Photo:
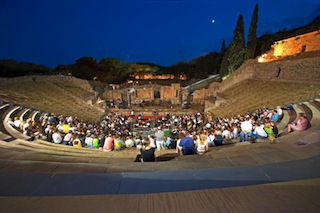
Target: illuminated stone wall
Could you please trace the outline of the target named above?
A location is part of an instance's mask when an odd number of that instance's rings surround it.
[[[153,75],[150,73],[147,73],[143,74],[134,74],[134,78],[138,80],[140,79],[145,80],[155,80],[157,79],[162,80],[173,79],[175,78],[174,75],[167,74],[159,75]]]
[[[212,96],[219,96],[219,92],[222,92],[231,87],[245,80],[249,79],[273,81],[300,82],[314,83],[319,84],[320,82],[320,31],[316,31],[309,33],[283,40],[276,42],[272,47],[270,51],[264,54],[263,60],[259,60],[261,57],[247,61],[243,64],[227,79],[221,82],[212,82],[207,90],[195,90],[193,100],[196,102],[201,99],[208,98]]]
[[[320,50],[320,31],[316,31],[309,33],[300,35],[295,37],[278,41],[273,45],[272,45],[271,49],[273,49],[273,56],[276,57],[282,56],[280,57],[290,56],[306,52],[315,51]]]
[[[258,57],[258,62],[262,63],[274,61],[278,60],[282,60],[288,57],[315,51],[319,51],[320,49],[320,31],[316,31],[312,32],[293,37],[275,42],[275,44],[271,46],[271,50]]]
[[[180,104],[182,97],[185,101],[186,99],[187,91],[180,87],[180,84],[173,84],[170,86],[161,86],[160,93],[160,100],[165,101],[171,101],[172,104]]]
[[[135,104],[139,104],[143,101],[150,101],[154,100],[154,88],[152,87],[150,88],[146,88],[136,89],[136,91],[130,94],[131,96],[131,103]]]
[[[107,91],[102,94],[102,99],[104,100],[113,101],[120,100],[118,99],[122,100],[122,94],[117,92],[111,91]]]
[[[200,90],[195,90],[193,94],[193,103],[204,103],[204,99],[205,99],[209,96],[208,91],[209,90],[204,88]]]
[[[199,99],[204,99],[212,97],[210,96],[215,96],[219,97],[219,93],[220,93],[233,86],[245,80],[250,79],[266,81],[293,82],[301,82],[313,84],[320,84],[320,51],[315,51],[311,54],[310,52],[308,57],[301,55],[285,60],[281,60],[264,63],[258,63],[256,59],[252,59],[247,61],[238,69],[227,79],[220,83],[218,82],[213,82],[206,91],[204,90],[198,90],[194,91],[194,102],[199,102]]]

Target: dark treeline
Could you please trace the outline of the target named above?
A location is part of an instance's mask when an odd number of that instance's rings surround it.
[[[42,74],[52,74],[56,71],[52,69],[42,65],[38,65],[30,63],[22,62],[17,62],[13,60],[0,60],[0,77],[14,77],[27,75]]]

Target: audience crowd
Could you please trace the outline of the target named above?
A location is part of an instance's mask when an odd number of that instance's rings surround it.
[[[141,154],[137,157],[136,161],[154,161],[154,150],[175,149],[179,153],[184,155],[195,154],[201,155],[208,151],[208,147],[213,146],[219,146],[229,141],[237,141],[242,142],[246,141],[257,142],[261,142],[268,138],[272,143],[276,143],[279,136],[279,132],[277,124],[283,115],[283,110],[293,110],[289,107],[282,108],[278,106],[273,110],[266,108],[259,109],[254,112],[248,112],[244,115],[239,115],[226,118],[214,118],[210,111],[204,114],[198,113],[192,113],[179,115],[169,114],[163,117],[155,116],[144,117],[141,114],[135,117],[133,113],[129,115],[124,115],[117,113],[108,113],[100,123],[94,124],[84,122],[71,116],[59,116],[52,113],[42,113],[39,118],[38,122],[29,119],[22,121],[18,118],[8,121],[10,125],[21,130],[25,135],[30,136],[30,140],[41,138],[53,143],[79,147],[85,147],[93,149],[101,149],[106,152],[115,151],[119,151],[125,149],[135,149],[140,150]],[[297,123],[289,124],[286,132],[304,130],[311,125],[303,113],[299,114]]]

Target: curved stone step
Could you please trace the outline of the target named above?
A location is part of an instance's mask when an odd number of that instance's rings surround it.
[[[315,129],[319,129],[320,127],[320,111],[314,106],[308,102],[304,102],[302,103],[306,105],[304,106],[306,106],[311,110],[312,114],[312,119],[310,120],[311,126],[311,128]]]
[[[4,126],[3,119],[4,119],[4,115],[9,108],[10,106],[10,104],[2,104],[0,107],[0,117],[2,120],[0,123],[0,132],[2,132],[4,134],[9,135],[9,134],[6,130]]]
[[[303,102],[303,104],[311,110],[312,114],[312,119],[310,120],[311,126],[310,128],[304,131],[295,131],[286,135],[283,136],[278,139],[280,142],[284,142],[289,143],[295,146],[299,146],[297,141],[302,141],[303,144],[308,145],[315,143],[320,142],[320,111],[314,106],[311,103],[307,102]],[[300,107],[298,108],[303,112],[304,112]]]
[[[35,123],[39,123],[39,119],[36,119],[36,117],[40,115],[40,112],[38,111],[33,111],[30,115],[31,120],[37,122]]]
[[[24,108],[23,111],[22,109],[18,116],[21,121],[24,121],[25,120],[24,117],[25,116],[28,111],[29,113],[29,109],[28,108]]]
[[[287,110],[283,110],[283,116],[281,120],[277,125],[277,129],[278,128],[280,132],[278,133],[282,134],[281,133],[286,126],[287,126],[290,121],[290,117],[288,112]]]
[[[310,103],[315,106],[319,111],[320,109],[320,102],[319,102],[315,100],[311,100]]]
[[[30,137],[23,134],[17,130],[13,127],[7,122],[13,113],[19,109],[20,109],[20,106],[13,106],[11,109],[7,110],[7,111],[4,115],[3,123],[4,127],[9,134],[10,135],[16,138],[25,139],[29,138]]]
[[[298,104],[294,104],[293,106],[297,116],[300,112],[301,113],[305,113],[304,112],[301,107],[302,106]],[[296,122],[298,118],[298,115],[295,119],[294,122]]]

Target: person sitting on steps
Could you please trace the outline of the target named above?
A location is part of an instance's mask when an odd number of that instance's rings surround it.
[[[311,128],[311,125],[309,121],[306,117],[304,113],[299,113],[298,116],[298,120],[294,123],[288,124],[288,133],[290,133],[292,131],[303,131],[309,128],[310,126]]]

